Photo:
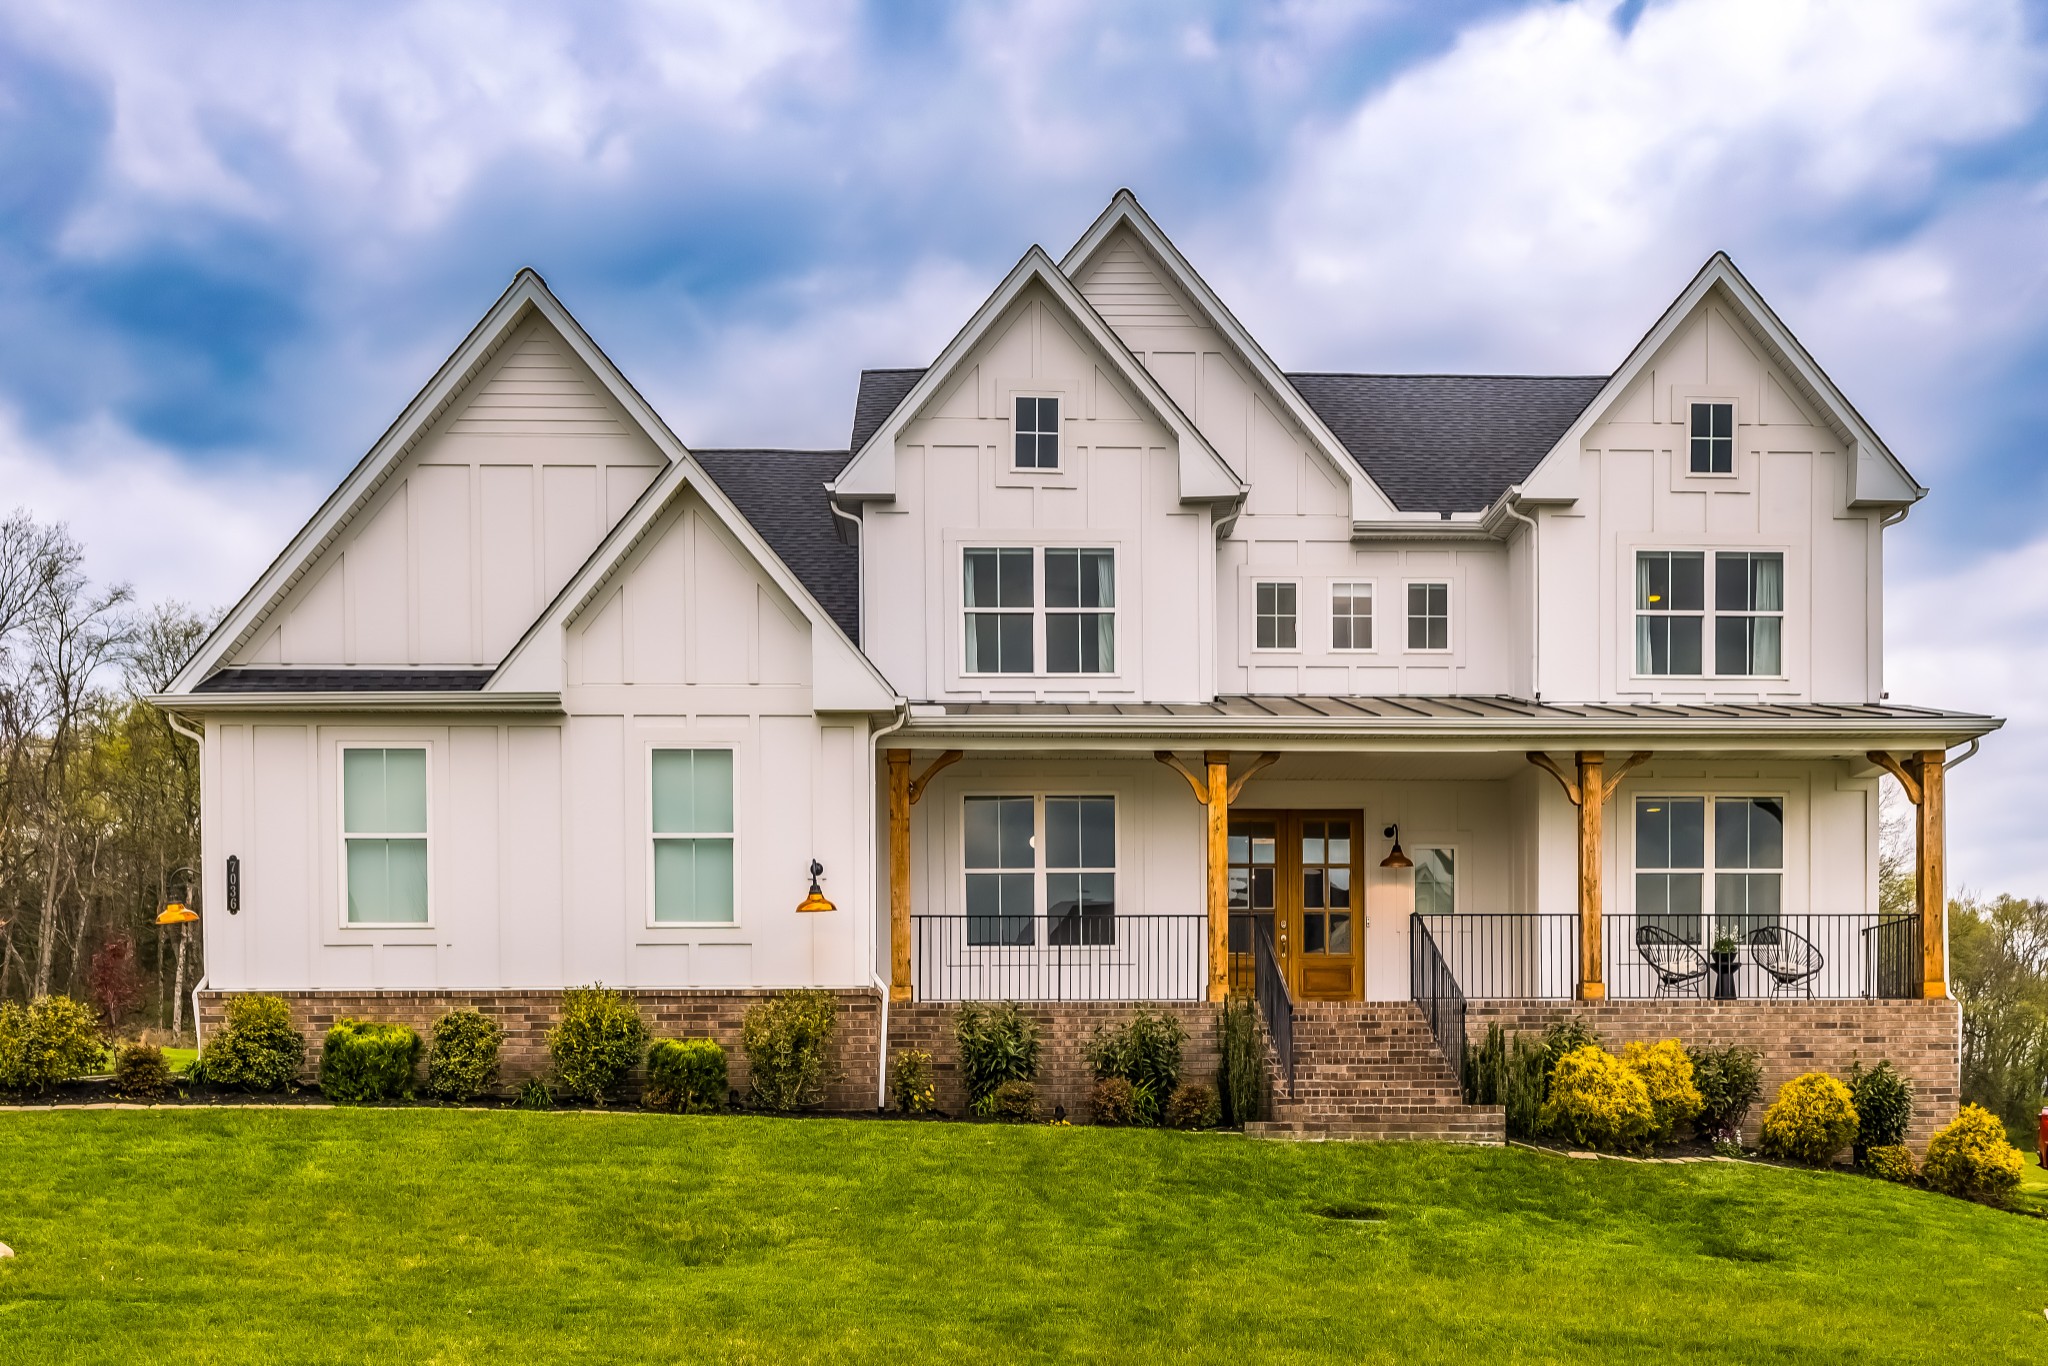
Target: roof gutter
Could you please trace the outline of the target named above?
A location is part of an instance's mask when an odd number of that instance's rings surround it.
[[[143,700],[167,711],[173,707],[186,712],[300,711],[313,712],[440,712],[561,714],[564,709],[559,692],[493,692],[464,690],[460,691],[244,692],[153,694]]]

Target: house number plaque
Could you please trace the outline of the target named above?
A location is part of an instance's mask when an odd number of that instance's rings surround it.
[[[230,914],[237,914],[240,908],[241,874],[241,865],[238,855],[229,855],[226,864],[226,896],[227,908]]]

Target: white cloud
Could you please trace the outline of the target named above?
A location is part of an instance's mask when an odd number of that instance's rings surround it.
[[[13,410],[0,411],[0,515],[22,506],[43,522],[64,522],[85,547],[87,572],[100,583],[129,582],[143,601],[175,598],[201,608],[231,606],[299,528],[328,491],[328,483],[256,466],[195,469],[102,416],[49,437],[30,436]]]

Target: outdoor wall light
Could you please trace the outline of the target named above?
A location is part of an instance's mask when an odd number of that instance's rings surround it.
[[[828,912],[836,910],[836,906],[823,893],[818,881],[824,870],[822,863],[814,858],[810,865],[811,882],[809,892],[796,909],[800,913]]]
[[[1393,841],[1391,849],[1379,865],[1384,869],[1405,869],[1413,867],[1413,861],[1403,852],[1398,839],[1398,824],[1389,824],[1382,834]]]

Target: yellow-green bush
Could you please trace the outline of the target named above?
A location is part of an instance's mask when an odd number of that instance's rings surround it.
[[[1701,1093],[1695,1085],[1693,1064],[1682,1044],[1675,1038],[1651,1044],[1635,1041],[1627,1044],[1621,1056],[1622,1064],[1641,1078],[1648,1093],[1653,1115],[1652,1142],[1669,1142],[1674,1138],[1679,1125],[1688,1124],[1701,1113],[1704,1103]]]
[[[84,1074],[102,1063],[104,1056],[96,1015],[90,1006],[61,995],[45,995],[26,1004],[0,1003],[0,1092],[26,1092],[40,1094]]]
[[[1768,1155],[1815,1165],[1825,1165],[1852,1142],[1858,1132],[1859,1118],[1846,1085],[1824,1073],[1808,1073],[1784,1083],[1763,1118],[1760,1147]]]
[[[922,1049],[905,1049],[891,1062],[890,1087],[898,1109],[903,1115],[914,1116],[934,1113],[937,1107],[935,1064],[932,1054]]]
[[[1565,1053],[1558,1059],[1542,1111],[1542,1126],[1546,1132],[1580,1145],[1597,1149],[1626,1150],[1644,1146],[1655,1125],[1655,1117],[1645,1080],[1612,1055],[1594,1045],[1584,1045]]]
[[[1930,1187],[1958,1196],[2002,1199],[2019,1185],[2024,1162],[2019,1151],[2011,1145],[1998,1118],[1978,1105],[1965,1105],[1954,1120],[1935,1134],[1929,1145],[1922,1172]]]
[[[1905,1184],[1913,1184],[1919,1176],[1919,1169],[1910,1149],[1902,1144],[1873,1146],[1865,1150],[1863,1166],[1867,1173],[1880,1179]]]

